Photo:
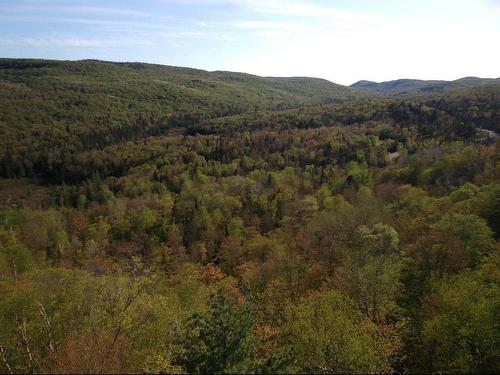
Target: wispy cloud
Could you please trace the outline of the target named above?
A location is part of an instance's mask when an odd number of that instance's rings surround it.
[[[240,21],[227,24],[233,27],[247,29],[264,29],[287,30],[303,30],[306,28],[303,24],[296,22],[276,22],[270,21],[250,20],[252,21],[246,20],[242,20]]]
[[[176,31],[172,32],[160,32],[149,35],[152,37],[171,39],[202,39],[208,40],[231,41],[235,41],[236,39],[230,35],[221,33],[186,31]]]
[[[0,20],[4,22],[26,22],[47,23],[51,24],[58,23],[83,24],[86,25],[109,26],[124,26],[128,28],[128,30],[134,30],[130,28],[156,29],[163,28],[162,24],[143,21],[122,20],[110,19],[98,19],[74,17],[62,16],[57,17],[55,16],[44,16],[28,15],[10,16],[0,15]]]
[[[24,37],[20,36],[6,37],[0,37],[0,45],[9,45],[39,47],[68,47],[91,48],[104,48],[128,46],[154,46],[158,41],[165,40],[192,39],[219,40],[220,41],[232,41],[236,40],[229,35],[218,33],[210,33],[183,31],[173,31],[171,32],[155,32],[140,36],[104,36],[90,37],[75,35],[57,35],[38,37]]]
[[[308,17],[327,18],[341,20],[351,20],[349,21],[374,19],[373,16],[350,11],[346,11],[333,6],[326,6],[314,4],[310,2],[274,0],[259,0],[251,2],[247,1],[244,2],[256,12],[270,14],[286,16]]]
[[[349,11],[333,6],[328,6],[316,4],[312,1],[282,0],[155,0],[166,3],[218,5],[223,4],[237,6],[241,7],[250,12],[271,15],[310,18],[318,18],[348,21],[378,21],[381,19],[373,15]]]
[[[74,14],[81,15],[104,16],[130,16],[132,17],[163,18],[163,16],[157,14],[121,8],[113,7],[89,6],[82,6],[76,5],[72,6],[66,5],[52,5],[48,6],[38,5],[13,5],[5,4],[0,6],[0,10],[4,15],[9,14],[16,15],[37,14],[35,15],[44,14]]]
[[[143,38],[125,37],[93,37],[71,36],[49,36],[45,37],[12,37],[8,38],[4,37],[0,37],[0,44],[9,45],[26,45],[34,47],[60,47],[101,48],[105,48],[123,46],[129,46],[152,45],[151,41]]]

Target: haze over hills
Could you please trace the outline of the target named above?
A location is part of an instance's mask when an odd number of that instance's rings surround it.
[[[351,85],[350,87],[360,89],[368,90],[373,93],[381,95],[398,96],[420,94],[429,94],[443,92],[455,89],[477,87],[488,85],[500,84],[500,78],[493,79],[491,78],[465,77],[454,81],[434,80],[401,79],[382,82],[377,82],[362,80]]]

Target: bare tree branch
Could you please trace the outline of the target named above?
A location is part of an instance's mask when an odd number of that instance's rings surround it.
[[[30,371],[32,373],[34,372],[33,359],[32,354],[29,347],[29,342],[26,329],[26,320],[23,316],[22,322],[21,320],[20,322],[16,315],[16,320],[18,324],[18,327],[20,331],[24,347],[28,356]]]
[[[38,306],[39,306],[40,312],[44,320],[45,328],[48,337],[49,349],[52,354],[54,351],[54,347],[52,338],[51,325],[49,318],[43,305],[43,304],[38,301],[35,301]]]
[[[2,356],[2,360],[4,364],[7,369],[9,374],[12,374],[13,372],[8,360],[7,356],[6,351],[1,341],[0,342],[0,353]]]

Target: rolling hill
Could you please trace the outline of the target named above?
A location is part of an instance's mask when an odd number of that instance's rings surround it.
[[[208,116],[219,116],[263,109],[280,109],[352,99],[363,95],[356,90],[320,79],[308,78],[265,78],[247,74],[218,71],[214,72],[185,68],[138,63],[116,63],[92,60],[76,61],[58,61],[15,59],[0,59],[0,125],[28,126],[61,123],[74,123],[119,122],[136,117],[137,113],[147,113],[155,117],[169,116],[173,113],[202,113]]]
[[[182,123],[196,121],[201,117],[211,118],[263,110],[277,110],[354,100],[372,97],[413,97],[437,95],[466,88],[481,87],[490,84],[499,84],[499,79],[483,79],[470,77],[451,82],[439,81],[400,80],[378,83],[367,81],[360,81],[350,86],[339,85],[323,79],[303,77],[263,77],[242,73],[219,71],[210,72],[196,69],[140,63],[119,63],[93,60],[65,61],[30,59],[0,59],[0,131],[13,127],[17,129],[55,127],[123,126],[136,120],[139,116],[144,115],[156,121],[177,116],[182,116]]]

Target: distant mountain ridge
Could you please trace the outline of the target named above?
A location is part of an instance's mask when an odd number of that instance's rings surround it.
[[[455,89],[475,87],[496,84],[500,84],[500,78],[495,79],[491,78],[465,77],[452,81],[436,80],[401,79],[382,82],[376,82],[364,80],[359,81],[351,85],[350,87],[380,95],[396,96],[441,92]]]

